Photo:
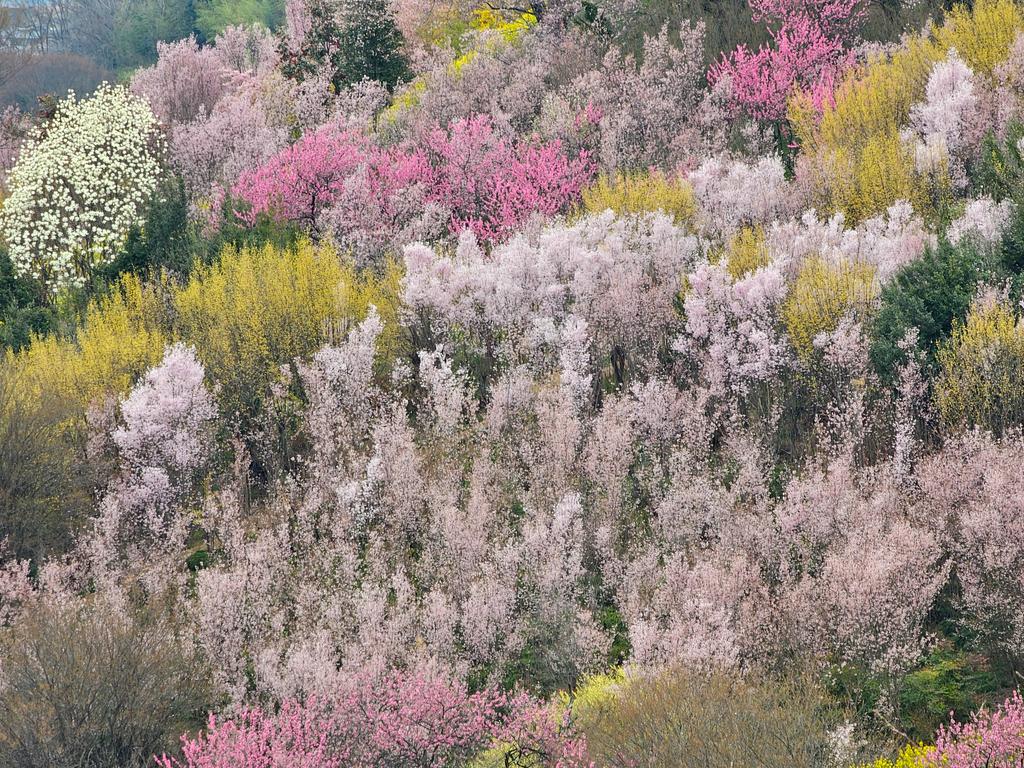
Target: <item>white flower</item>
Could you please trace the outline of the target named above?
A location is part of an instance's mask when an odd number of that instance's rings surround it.
[[[140,223],[161,176],[161,149],[157,121],[148,105],[122,88],[103,83],[89,99],[78,100],[73,92],[61,101],[52,120],[36,129],[26,140],[17,163],[8,177],[9,194],[0,213],[0,231],[7,243],[15,271],[42,280],[52,292],[65,285],[82,284],[96,265],[107,263],[117,256],[131,227]]]

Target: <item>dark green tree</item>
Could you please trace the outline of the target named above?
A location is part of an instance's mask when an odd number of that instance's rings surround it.
[[[311,21],[310,30],[297,50],[292,50],[282,42],[282,70],[287,77],[301,81],[326,68],[330,71],[332,84],[339,89],[366,79],[379,81],[390,89],[410,77],[409,64],[404,52],[404,40],[396,25],[389,3],[385,0],[307,0]]]
[[[40,287],[29,280],[15,274],[12,264],[5,249],[0,249],[0,347],[17,350],[29,345],[32,334],[45,334],[52,329],[56,321],[56,315],[52,308],[39,303]]]
[[[872,327],[870,355],[876,370],[886,378],[891,376],[905,356],[899,344],[911,328],[918,328],[918,346],[932,361],[938,343],[950,334],[954,320],[965,318],[980,280],[994,271],[994,266],[967,241],[955,246],[943,241],[935,248],[928,248],[922,257],[904,267],[882,291],[880,308]]]
[[[189,219],[189,205],[181,177],[172,176],[161,183],[149,207],[144,223],[130,230],[123,253],[105,269],[102,277],[108,280],[116,278],[118,274],[129,271],[141,274],[151,270],[166,269],[180,273],[187,273],[193,260],[198,238],[194,225]]]

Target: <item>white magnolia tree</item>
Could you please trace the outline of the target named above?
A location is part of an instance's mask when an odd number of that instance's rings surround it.
[[[102,84],[89,99],[78,99],[72,92],[59,104],[52,120],[36,128],[23,145],[19,159],[8,178],[9,195],[0,214],[0,227],[16,272],[39,279],[51,293],[66,285],[82,284],[96,266],[111,261],[119,252],[131,227],[140,222],[161,177],[163,151],[156,117],[146,102],[130,94],[126,88]]]

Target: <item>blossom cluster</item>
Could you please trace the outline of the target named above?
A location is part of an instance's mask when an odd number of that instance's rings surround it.
[[[7,178],[9,194],[4,203],[0,225],[15,271],[42,281],[50,290],[86,281],[94,267],[110,261],[118,254],[130,229],[140,223],[160,178],[162,146],[156,117],[146,102],[132,96],[125,88],[103,85],[90,98],[78,99],[73,93],[60,102],[53,118],[44,128],[37,128],[21,148],[19,159]]]

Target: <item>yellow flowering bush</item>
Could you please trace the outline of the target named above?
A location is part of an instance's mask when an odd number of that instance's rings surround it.
[[[898,754],[895,760],[887,758],[880,758],[870,763],[863,764],[858,768],[922,768],[927,765],[927,756],[934,748],[921,743],[906,745]]]
[[[689,182],[677,177],[667,177],[663,173],[632,173],[620,173],[613,175],[602,174],[596,181],[582,191],[583,207],[587,213],[596,213],[609,209],[619,214],[660,211],[673,216],[677,223],[689,222],[695,214],[695,197]]]
[[[955,325],[952,337],[940,347],[938,354],[941,373],[935,387],[935,399],[943,423],[949,428],[978,426],[1000,433],[1008,427],[1024,423],[1024,324],[1007,305],[989,296],[976,301],[964,322]]]
[[[915,171],[913,151],[900,141],[900,130],[908,124],[912,107],[924,99],[926,85],[933,66],[954,48],[978,76],[990,76],[995,66],[1006,58],[1018,31],[1024,28],[1024,17],[1013,0],[979,0],[969,9],[961,4],[949,12],[942,26],[908,40],[894,54],[874,56],[851,73],[835,92],[835,103],[817,114],[807,94],[797,94],[791,101],[788,118],[803,151],[801,171],[819,203],[830,211],[842,211],[852,224],[882,212],[897,199],[908,199],[923,215],[933,215],[946,185],[945,179],[928,178]]]
[[[328,340],[335,340],[344,333],[351,321],[363,319],[370,304],[375,304],[387,326],[385,344],[396,347],[400,272],[392,263],[380,278],[370,273],[361,274],[329,247],[316,247],[306,240],[287,250],[270,247],[225,250],[217,263],[196,267],[188,284],[177,290],[173,298],[177,326],[181,339],[194,346],[210,377],[222,387],[221,400],[227,410],[247,409],[257,403],[265,390],[277,378],[280,367],[297,357],[309,355]]]
[[[800,358],[806,362],[812,358],[814,351],[814,339],[819,333],[834,331],[840,320],[849,313],[863,317],[876,297],[878,290],[874,266],[863,262],[849,261],[834,263],[821,258],[811,258],[803,265],[782,307],[782,319],[790,339]]]
[[[762,225],[745,226],[731,238],[725,251],[726,267],[730,275],[737,280],[768,264],[769,258],[765,240],[765,234]]]
[[[161,300],[157,289],[143,284],[137,276],[125,274],[109,293],[92,301],[73,337],[57,336],[35,337],[29,347],[18,354],[8,353],[9,362],[16,370],[20,386],[30,393],[49,393],[71,401],[84,408],[93,401],[106,395],[121,396],[130,389],[136,378],[159,361],[170,338],[164,329]]]

